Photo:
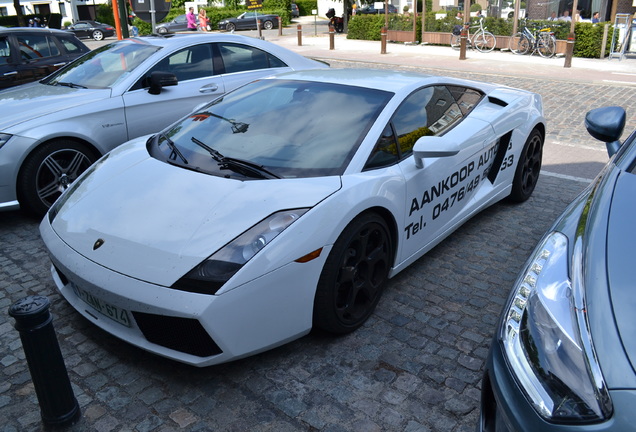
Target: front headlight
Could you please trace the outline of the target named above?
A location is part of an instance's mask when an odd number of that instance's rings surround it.
[[[271,215],[248,230],[219,250],[188,273],[173,285],[172,288],[191,292],[207,294],[214,294],[246,263],[277,236],[305,213],[309,208],[281,211]]]
[[[0,148],[2,148],[5,143],[10,140],[10,138],[14,135],[4,133],[0,133]]]
[[[511,301],[507,306],[500,331],[500,336],[506,358],[520,385],[536,411],[546,420],[556,422],[575,422],[579,423],[600,421],[611,415],[611,402],[596,360],[588,328],[581,278],[581,256],[579,247],[575,246],[572,261],[575,284],[570,279],[568,273],[568,239],[563,234],[555,232],[547,236],[534,252],[524,271],[517,280]]]

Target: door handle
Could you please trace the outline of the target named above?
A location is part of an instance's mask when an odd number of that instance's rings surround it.
[[[11,71],[13,72],[8,72],[3,74],[3,76],[13,76],[18,74],[18,72],[16,71]]]
[[[214,92],[218,90],[218,84],[209,84],[200,88],[199,91],[201,93],[210,93]]]
[[[65,65],[66,63],[67,62],[63,62],[61,63],[57,63],[52,66],[56,67],[61,67]]]

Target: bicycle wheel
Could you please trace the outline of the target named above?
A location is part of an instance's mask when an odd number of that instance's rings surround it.
[[[555,37],[547,33],[543,33],[539,35],[537,50],[542,57],[549,58],[554,56],[556,52],[556,42]]]
[[[509,44],[509,50],[515,54],[524,55],[528,53],[530,49],[530,43],[523,33],[519,32],[510,37]]]
[[[452,48],[458,50],[460,49],[461,36],[459,35],[452,35],[451,38],[450,43]]]
[[[481,52],[491,52],[495,48],[496,44],[496,40],[495,36],[491,33],[486,31],[476,33],[473,39],[473,44],[475,48]]]

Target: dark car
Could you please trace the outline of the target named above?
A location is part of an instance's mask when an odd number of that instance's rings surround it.
[[[384,14],[385,12],[385,8],[377,9],[372,5],[367,5],[357,10],[356,14]],[[398,13],[398,11],[397,7],[389,3],[388,8],[388,13]]]
[[[257,19],[260,19],[262,28],[267,30],[279,27],[278,26],[279,18],[277,15],[266,14],[262,14],[258,12],[248,11],[235,18],[231,18],[225,19],[219,22],[218,25],[219,30],[225,30],[229,31],[240,30],[257,30]]]
[[[568,207],[546,234],[530,257],[518,278],[503,312],[487,359],[482,387],[481,413],[477,431],[579,431],[633,431],[636,420],[636,314],[636,297],[634,293],[634,247],[636,240],[634,225],[636,186],[636,130],[621,145],[620,140],[627,116],[621,107],[607,107],[589,111],[584,122],[592,137],[605,142],[611,159],[598,176]]]
[[[181,31],[187,31],[187,17],[185,13],[176,17],[170,21],[162,23],[156,25],[156,32],[159,34],[164,34],[173,33]]]
[[[294,18],[298,18],[300,15],[298,6],[294,3],[292,3],[291,6],[291,17]]]
[[[115,30],[113,26],[95,21],[85,20],[87,21],[78,21],[67,29],[74,33],[77,37],[82,38],[87,37],[99,41],[105,38],[114,36]]]
[[[0,89],[35,81],[48,75],[78,57],[90,51],[77,37],[70,33],[63,31],[44,28],[2,28],[0,32]]]

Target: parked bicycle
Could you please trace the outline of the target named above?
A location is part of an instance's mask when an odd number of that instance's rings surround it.
[[[477,25],[471,26],[469,22],[464,25],[468,32],[466,42],[468,48],[475,48],[481,52],[490,52],[496,47],[496,37],[490,32],[487,29],[483,24],[484,18],[482,17]],[[458,25],[453,31],[453,35],[451,37],[451,47],[459,50],[461,41],[461,26]],[[471,38],[470,32],[470,28],[474,29],[478,29]]]
[[[541,27],[535,27],[532,32],[524,23],[524,27],[523,31],[515,33],[509,40],[509,49],[515,54],[524,55],[529,53],[533,54],[537,52],[543,57],[548,58],[553,57],[556,53],[556,39],[554,34],[549,27],[539,28]]]

